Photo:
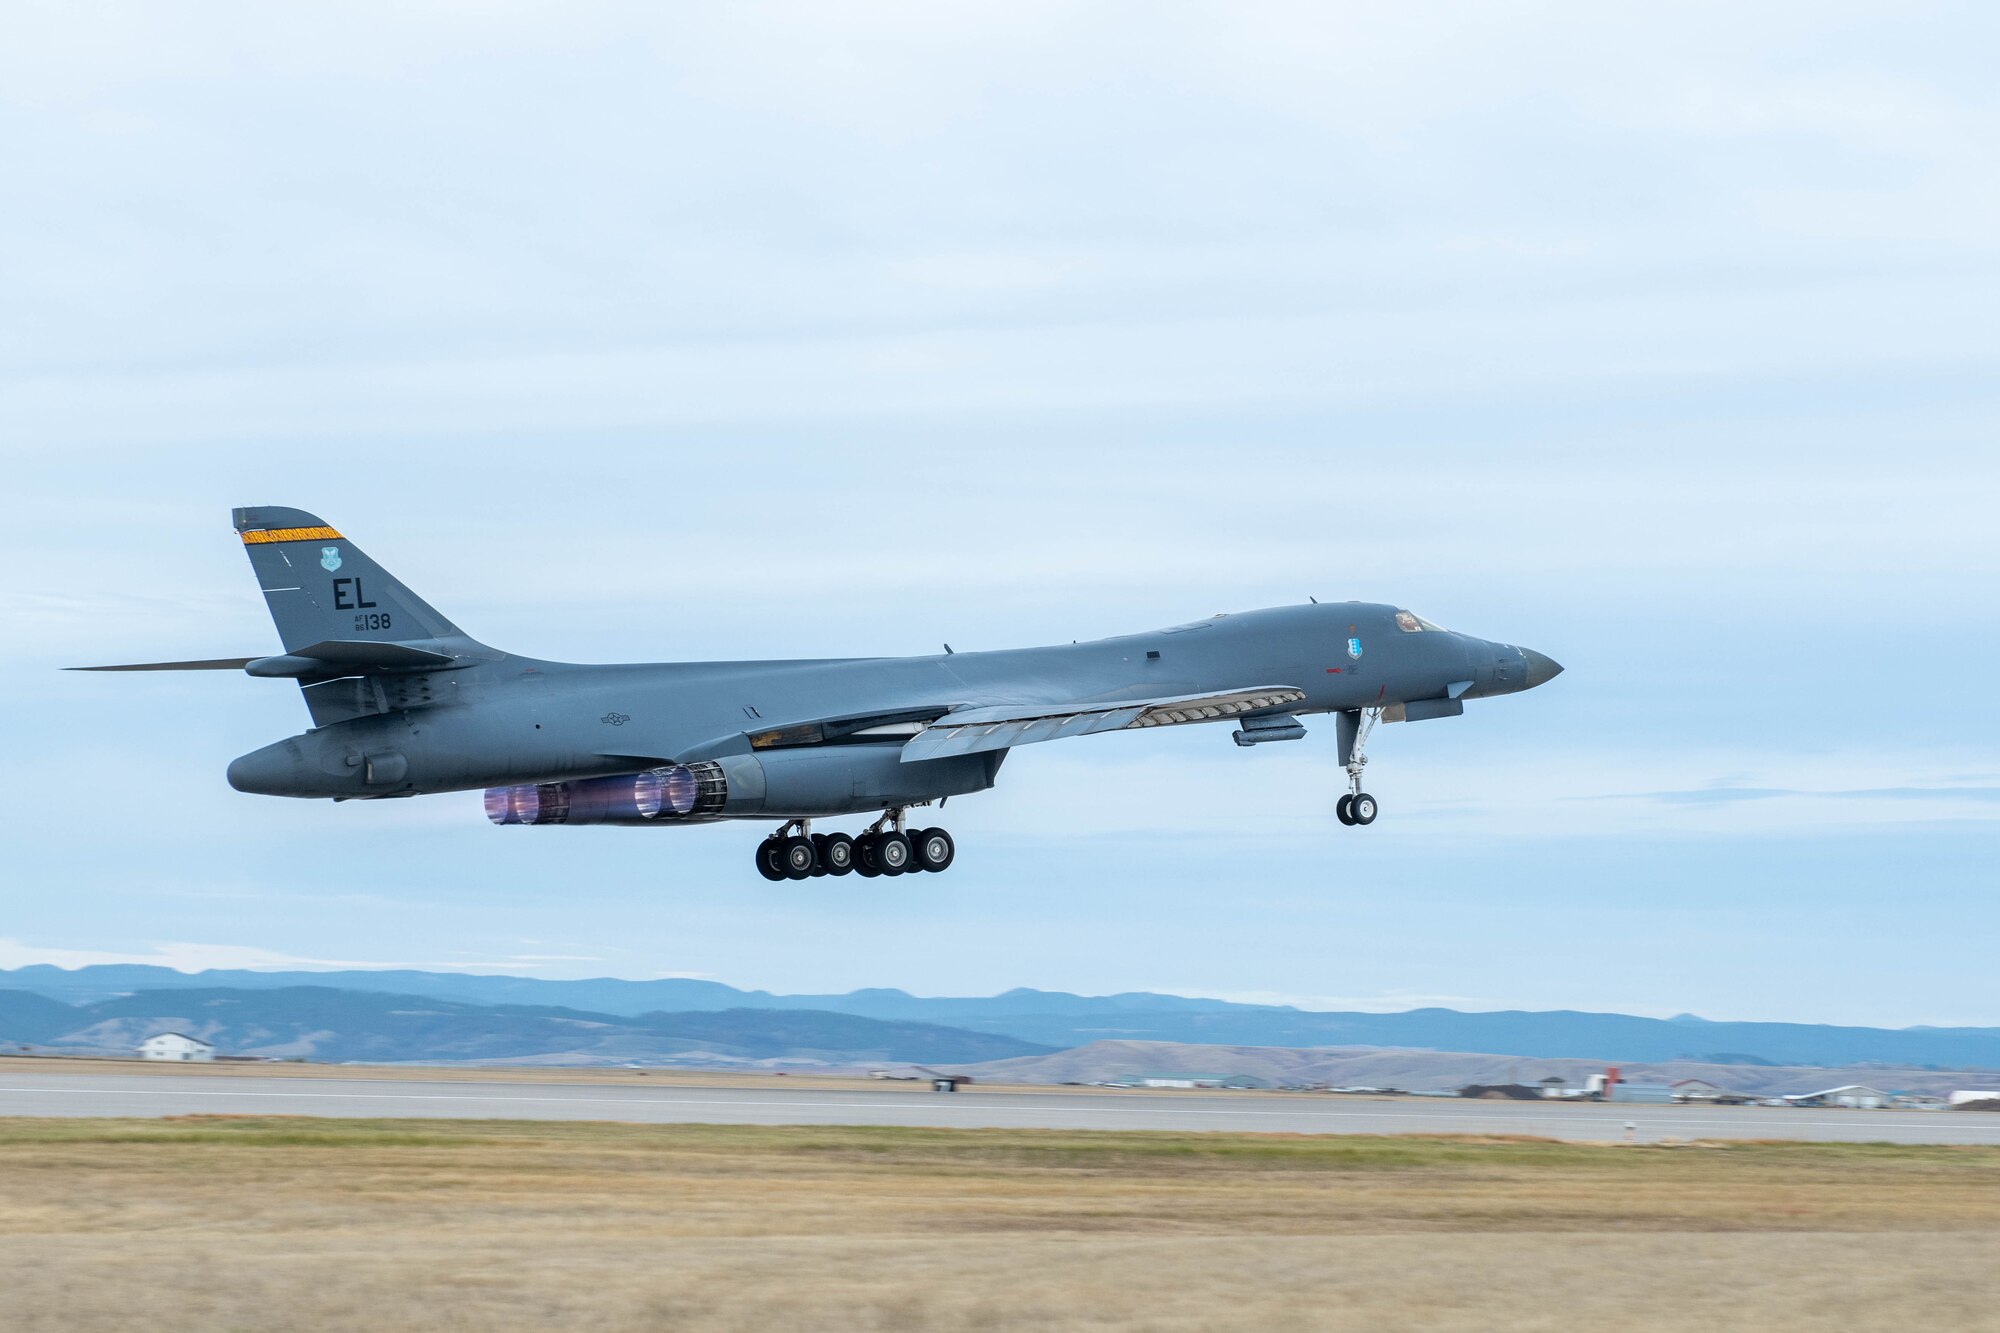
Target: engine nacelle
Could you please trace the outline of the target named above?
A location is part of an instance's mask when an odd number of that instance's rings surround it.
[[[728,782],[719,764],[705,762],[688,765],[672,765],[636,774],[553,783],[489,788],[484,793],[486,816],[496,824],[608,824],[635,825],[700,821],[718,816],[727,800]]]
[[[599,824],[646,826],[758,817],[808,818],[837,816],[911,805],[991,788],[1005,751],[991,751],[903,763],[900,745],[808,745],[653,769],[638,774],[490,788],[485,791],[486,816],[498,825]]]

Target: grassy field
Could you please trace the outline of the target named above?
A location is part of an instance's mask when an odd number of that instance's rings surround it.
[[[1317,1137],[197,1117],[180,1120],[0,1120],[0,1326],[9,1329],[880,1329],[1572,1329],[1583,1319],[1603,1327],[2000,1328],[2000,1149],[1871,1145],[1594,1146],[1500,1139]]]

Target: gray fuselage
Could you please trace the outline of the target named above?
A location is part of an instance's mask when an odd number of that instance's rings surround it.
[[[726,774],[731,796],[709,818],[797,818],[851,813],[945,797],[990,786],[1005,750],[906,761],[900,749],[911,733],[963,706],[1094,704],[1198,696],[1256,686],[1289,686],[1305,697],[1272,713],[1319,714],[1411,705],[1409,717],[1451,715],[1463,701],[1530,688],[1561,669],[1534,651],[1438,629],[1388,604],[1349,602],[1284,607],[1220,616],[1165,630],[1060,646],[905,658],[588,665],[535,660],[482,649],[439,669],[361,676],[329,684],[372,695],[371,711],[267,746],[230,764],[228,779],[238,790],[295,797],[370,798],[573,781],[707,761]],[[811,727],[806,744],[785,731]]]

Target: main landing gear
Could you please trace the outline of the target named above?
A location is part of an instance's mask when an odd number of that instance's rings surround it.
[[[1372,708],[1364,710],[1347,710],[1337,714],[1337,730],[1341,760],[1347,772],[1349,793],[1340,798],[1336,806],[1336,816],[1343,825],[1364,826],[1374,823],[1378,813],[1376,798],[1362,790],[1361,775],[1367,762],[1365,748],[1369,735],[1381,718],[1382,709]]]
[[[799,880],[827,875],[893,876],[918,871],[940,872],[949,868],[955,859],[955,844],[950,834],[941,828],[906,830],[904,808],[889,810],[856,838],[843,833],[812,834],[809,820],[788,821],[756,847],[755,859],[758,870],[768,880]]]

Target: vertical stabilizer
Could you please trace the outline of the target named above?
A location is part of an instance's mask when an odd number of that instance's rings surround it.
[[[325,521],[305,511],[283,507],[253,507],[233,509],[234,527],[240,535],[287,654],[325,643],[406,643],[464,639],[461,631]]]

